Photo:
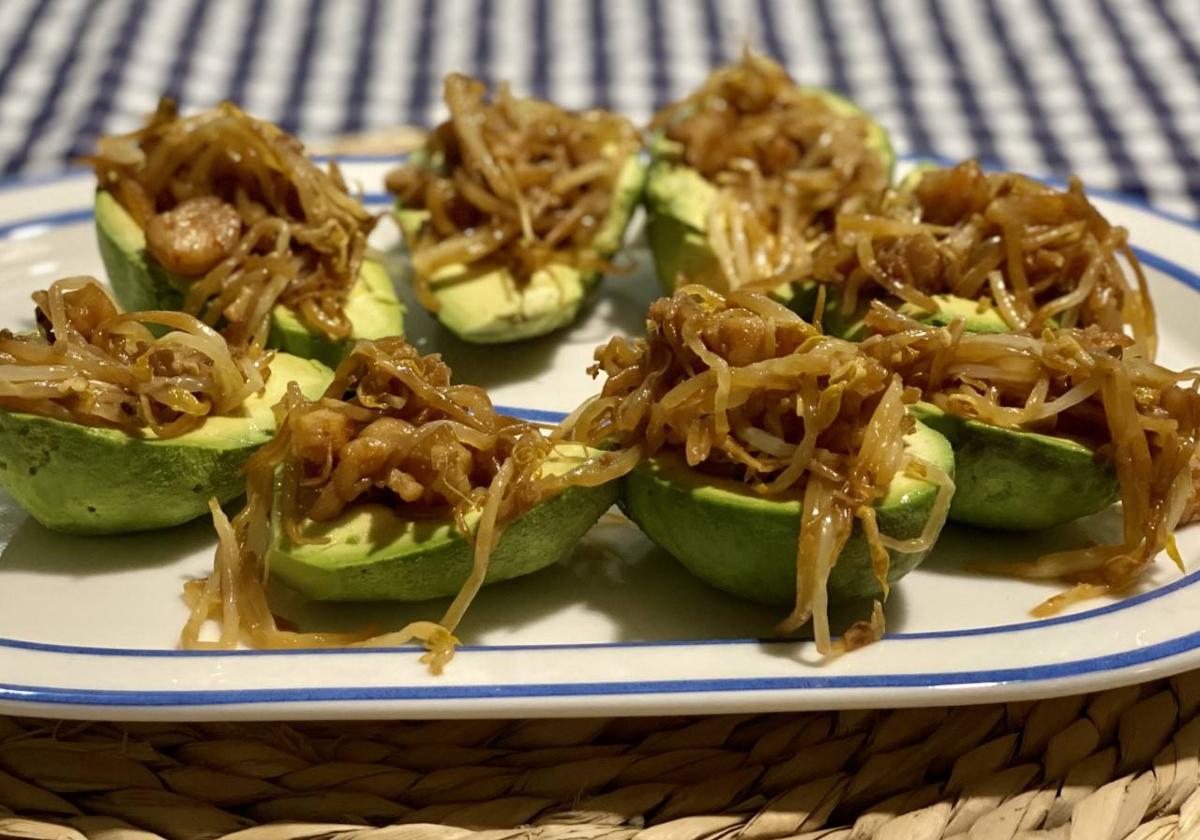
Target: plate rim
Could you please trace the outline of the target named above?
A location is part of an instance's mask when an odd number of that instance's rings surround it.
[[[226,707],[231,705],[334,704],[345,702],[546,698],[751,691],[755,693],[834,690],[906,689],[1011,684],[1060,686],[1178,656],[1200,653],[1200,630],[1150,645],[1105,655],[1027,667],[899,674],[816,675],[807,673],[793,677],[712,678],[686,680],[486,685],[248,688],[216,690],[77,689],[0,682],[0,704],[141,709],[171,707]],[[408,654],[416,647],[344,649],[193,651],[64,645],[0,637],[0,647],[66,656],[170,658],[190,658],[358,655],[370,656]],[[1083,621],[1132,608],[1192,586],[1200,579],[1200,568],[1164,585],[1084,612],[1044,619],[965,629],[888,634],[888,641],[947,639],[1008,634]],[[558,650],[732,646],[795,643],[787,640],[736,638],[521,645],[464,645],[463,654]],[[23,229],[32,234],[91,221],[93,210],[89,206],[0,223],[0,241],[19,238]],[[1200,222],[1154,207],[1140,198],[1091,188],[1088,193],[1200,233]],[[0,180],[0,202],[14,191],[54,187],[90,174],[87,169],[71,169],[54,174]],[[1134,246],[1141,261],[1200,293],[1200,274],[1158,254]],[[392,163],[404,157],[395,155],[322,155],[352,164]],[[544,418],[562,416],[560,412],[508,407],[507,411]],[[361,197],[369,206],[391,203],[388,193],[366,192]],[[901,157],[902,161],[949,163],[946,159],[926,155]],[[1064,184],[1060,179],[1044,178],[1047,183]]]

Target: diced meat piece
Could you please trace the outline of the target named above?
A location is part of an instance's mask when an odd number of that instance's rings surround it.
[[[242,220],[234,207],[214,196],[203,196],[186,200],[171,210],[153,216],[146,227],[147,249],[167,270],[180,275],[192,277],[204,275],[232,252],[241,236]]]

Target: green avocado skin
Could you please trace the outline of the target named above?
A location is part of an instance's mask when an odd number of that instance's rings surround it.
[[[331,536],[327,544],[292,545],[277,522],[272,532],[277,536],[268,555],[271,575],[312,600],[343,601],[414,601],[456,595],[472,567],[473,547],[451,523],[440,521],[414,521],[402,519],[383,506],[363,505],[328,526],[306,522],[305,536]],[[616,501],[617,483],[612,482],[598,487],[572,487],[539,504],[509,525],[504,531],[489,560],[486,583],[493,583],[540,571],[567,556],[596,521]]]
[[[215,496],[223,503],[239,496],[245,487],[239,468],[263,441],[222,449],[171,445],[162,441],[127,441],[115,436],[125,433],[83,427],[52,419],[0,410],[0,482],[23,508],[48,529],[75,534],[114,534],[168,527],[194,519],[206,511],[209,498]],[[128,457],[132,445],[138,446],[138,457]]]
[[[126,311],[183,310],[186,282],[168,271],[146,251],[144,233],[108,191],[98,190],[95,200],[95,214],[98,245],[108,278],[117,300]],[[280,305],[273,310],[268,346],[303,358],[314,359],[334,368],[348,354],[356,340],[402,335],[404,307],[397,298],[387,271],[379,263],[365,260],[359,278],[348,297],[345,309],[353,328],[352,338],[341,342],[310,332],[294,313]]]
[[[171,439],[136,438],[120,430],[90,427],[51,418],[0,409],[0,484],[33,518],[49,529],[69,533],[97,535],[135,532],[177,525],[207,514],[209,498],[216,496],[222,505],[245,492],[241,468],[248,457],[272,437],[274,421],[270,408],[282,395],[289,381],[296,381],[309,398],[321,395],[333,373],[315,362],[279,355],[275,359],[266,392],[247,401],[244,415],[212,417],[196,431]]]
[[[1118,499],[1119,487],[1112,466],[1103,462],[1089,449],[1070,440],[1029,432],[1005,429],[949,414],[928,403],[918,403],[911,411],[922,422],[944,434],[954,448],[956,490],[948,517],[955,522],[998,530],[1032,530],[1056,526],[1104,510]]]
[[[796,554],[801,515],[800,500],[775,501],[724,484],[715,493],[712,480],[690,470],[674,455],[665,461],[661,456],[642,463],[623,480],[619,506],[652,541],[679,560],[691,573],[720,589],[749,600],[774,605],[791,605],[795,600]],[[882,590],[874,575],[865,536],[857,522],[830,575],[827,593],[832,602],[883,596]],[[912,489],[895,499],[891,493],[875,509],[880,532],[900,540],[920,536],[936,499],[936,487],[914,479],[908,483]],[[928,552],[891,552],[888,581],[893,584],[920,564]],[[953,470],[949,446],[937,434],[922,430],[936,452],[937,465]]]

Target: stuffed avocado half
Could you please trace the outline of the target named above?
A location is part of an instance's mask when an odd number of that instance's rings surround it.
[[[294,311],[282,304],[271,310],[268,346],[304,358],[315,359],[333,368],[347,352],[353,341],[403,334],[404,306],[397,298],[391,278],[383,264],[373,260],[364,260],[357,279],[348,292],[344,305],[344,313],[352,328],[347,339],[333,339],[305,325]],[[95,220],[100,253],[116,298],[128,310],[181,310],[189,287],[197,279],[182,277],[169,271],[147,251],[145,233],[109,191],[99,190],[95,200]]]
[[[716,69],[696,92],[662,110],[653,121],[655,133],[645,195],[648,238],[661,284],[669,292],[679,283],[700,283],[723,293],[744,287],[772,290],[784,300],[791,296],[790,285],[812,278],[812,251],[832,233],[838,213],[868,211],[878,204],[889,184],[895,156],[886,130],[855,104],[831,91],[798,85],[781,66],[765,57],[747,53],[741,61]]]
[[[619,506],[649,538],[681,562],[691,572],[712,585],[740,597],[769,604],[789,605],[796,599],[796,541],[801,525],[802,495],[767,497],[748,488],[744,482],[712,476],[688,467],[680,455],[667,452],[636,467],[623,481]],[[938,485],[903,473],[894,478],[874,509],[880,533],[897,540],[911,540],[925,533],[938,496]],[[861,525],[855,526],[829,573],[827,590],[830,601],[884,597]],[[943,435],[921,424],[904,439],[907,451],[953,476],[956,470],[952,450]],[[913,551],[893,550],[885,576],[893,584],[921,563],[930,548]]]
[[[573,323],[582,305],[601,278],[602,271],[553,261],[531,273],[527,281],[519,281],[510,268],[503,266],[454,264],[439,270],[427,280],[435,315],[441,323],[463,340],[475,343],[502,343],[544,335]],[[619,172],[611,208],[589,244],[598,259],[608,259],[620,250],[629,221],[640,200],[646,167],[637,155],[630,155]],[[415,242],[429,223],[429,211],[406,208],[398,204],[395,213],[407,239]]]
[[[962,317],[965,332],[1009,332],[1039,335],[1046,327],[1092,327],[1129,336],[1147,358],[1154,358],[1155,316],[1138,256],[1129,248],[1127,231],[1108,222],[1089,199],[1076,178],[1065,189],[1015,173],[987,172],[974,160],[949,167],[924,167],[913,171],[873,207],[838,215],[834,231],[813,252],[811,281],[793,301],[804,315],[814,307],[818,282],[826,289],[826,320],[831,330],[861,333],[861,320],[872,301],[880,301],[919,321],[941,326]]]
[[[410,275],[420,301],[457,337],[472,343],[500,343],[537,337],[569,325],[623,243],[625,231],[641,196],[645,174],[640,137],[627,119],[601,111],[573,113],[541,100],[515,99],[503,86],[488,100],[482,83],[452,74],[444,85],[452,119],[433,131],[427,144],[387,178],[388,189],[396,195],[396,212],[412,258]]]
[[[56,531],[84,534],[116,534],[170,527],[207,514],[210,497],[224,504],[242,495],[245,488],[241,470],[249,456],[274,435],[273,408],[292,382],[312,397],[323,391],[333,373],[321,363],[278,352],[270,362],[270,377],[264,390],[247,398],[235,412],[208,417],[197,429],[165,440],[148,431],[136,434],[114,429],[96,427],[0,408],[0,481],[13,498],[42,525]]]
[[[403,310],[387,272],[368,247],[367,240],[378,220],[350,193],[335,163],[324,169],[313,163],[297,139],[229,104],[184,117],[166,99],[141,129],[127,135],[102,138],[91,161],[97,176],[95,215],[100,251],[119,301],[128,309],[184,309],[220,331],[234,348],[253,353],[268,347],[336,364],[356,341],[403,334]]]
[[[643,200],[647,210],[646,233],[659,281],[666,291],[673,290],[679,277],[724,291],[730,290],[730,285],[709,239],[710,217],[720,189],[719,185],[685,162],[683,144],[660,135],[651,146],[652,159],[648,170]],[[799,87],[799,91],[826,106],[832,118],[851,118],[863,120],[867,128],[867,148],[878,156],[882,169],[889,179],[895,163],[895,155],[887,130],[849,100],[831,91],[819,88]],[[784,283],[777,293],[784,298],[791,297]]]
[[[262,647],[368,642],[391,645],[420,639],[430,649],[426,659],[436,672],[454,654],[456,628],[483,585],[535,572],[564,558],[616,499],[619,457],[571,442],[550,440],[535,424],[498,413],[481,387],[453,383],[451,373],[438,354],[422,355],[400,337],[356,344],[320,397],[289,393],[276,411],[281,418],[276,436],[246,464],[247,505],[230,521],[221,511],[213,512],[219,540],[212,573],[192,602],[193,614],[182,636],[184,646],[201,646],[200,629],[210,617],[222,625],[221,645],[244,643]],[[312,600],[417,601],[453,595],[438,620],[415,621],[395,633],[305,634],[281,628],[267,606],[267,575]]]
[[[827,608],[831,600],[887,595],[889,586],[917,565],[933,546],[944,523],[954,489],[952,450],[945,439],[907,414],[913,396],[891,369],[892,355],[876,344],[859,344],[825,334],[768,295],[747,291],[726,297],[705,286],[688,285],[650,305],[644,337],[615,337],[596,351],[592,374],[606,377],[601,392],[565,419],[559,430],[570,439],[629,456],[618,505],[650,538],[703,580],[746,599],[792,605],[775,629],[789,635],[810,623],[820,653],[833,654],[878,638],[884,628],[881,605],[866,626],[854,626],[840,639],[834,639]]]
[[[23,508],[49,529],[105,535],[177,525],[204,514],[212,497],[223,503],[243,494],[242,467],[250,455],[274,435],[274,407],[290,390],[311,396],[323,392],[333,373],[321,363],[278,352],[253,358],[235,355],[215,331],[183,312],[121,312],[105,289],[92,278],[69,278],[35,294],[37,331],[19,334],[0,330],[0,482]]]
[[[298,531],[304,542],[292,542],[276,515],[268,560],[273,576],[313,600],[415,601],[457,594],[471,572],[474,548],[470,539],[447,519],[406,518],[385,505],[365,504],[350,508],[334,519],[322,522],[305,520]],[[617,484],[612,482],[590,487],[572,486],[532,507],[507,526],[489,557],[485,584],[530,574],[553,564],[567,556],[602,514],[616,502]],[[600,453],[569,444],[560,444],[542,466],[543,475],[563,474]],[[479,524],[477,512],[466,519],[473,531]]]
[[[1154,365],[1132,348],[1132,338],[1098,329],[1048,327],[1037,336],[1012,332],[968,332],[920,323],[877,303],[866,316],[870,336],[861,343],[891,358],[897,372],[916,398],[908,410],[917,420],[943,434],[954,450],[956,491],[948,514],[952,521],[997,530],[1031,530],[1053,527],[1097,513],[1121,500],[1130,523],[1147,514],[1146,500],[1131,501],[1136,491],[1166,492],[1168,485],[1153,490],[1154,451],[1165,446],[1162,468],[1172,476],[1170,493],[1177,494],[1190,488],[1189,475],[1175,473],[1182,458],[1171,439],[1178,428],[1185,439],[1194,421],[1189,415],[1195,396],[1177,384],[1178,375]],[[1125,534],[1129,540],[1140,539],[1136,525]]]

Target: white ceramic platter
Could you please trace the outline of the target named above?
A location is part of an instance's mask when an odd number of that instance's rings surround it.
[[[768,640],[779,611],[732,599],[695,580],[626,524],[601,523],[568,561],[538,574],[484,589],[460,630],[466,644],[441,678],[427,675],[414,650],[182,653],[175,644],[185,613],[180,586],[210,568],[213,542],[208,522],[125,538],[74,538],[48,533],[0,495],[0,712],[86,718],[223,719],[540,716],[691,713],[972,703],[1066,694],[1132,683],[1200,667],[1200,528],[1181,531],[1180,547],[1189,567],[1183,575],[1162,559],[1137,593],[1122,600],[1088,602],[1052,620],[1032,621],[1028,611],[1055,587],[965,572],[964,564],[1027,557],[1115,529],[1113,514],[1036,537],[999,535],[950,527],[929,560],[895,589],[888,605],[888,634],[880,643],[822,665],[808,643]],[[443,352],[459,379],[488,387],[498,403],[536,414],[569,411],[596,386],[585,373],[593,348],[614,333],[636,333],[657,286],[641,254],[636,272],[607,280],[577,326],[548,338],[506,347],[473,348],[456,341],[409,300],[408,333],[422,350]],[[32,291],[64,275],[103,274],[92,229],[90,176],[79,174],[0,187],[0,326],[29,328]],[[1200,229],[1119,197],[1098,195],[1095,201],[1109,218],[1128,227],[1150,276],[1159,312],[1163,363],[1180,368],[1200,359]],[[443,604],[310,606],[279,590],[273,594],[276,611],[306,627],[342,627],[374,620],[386,627],[441,614]],[[344,169],[377,206],[387,201],[377,191],[392,160],[355,159]],[[393,248],[397,234],[385,223],[376,244]]]

